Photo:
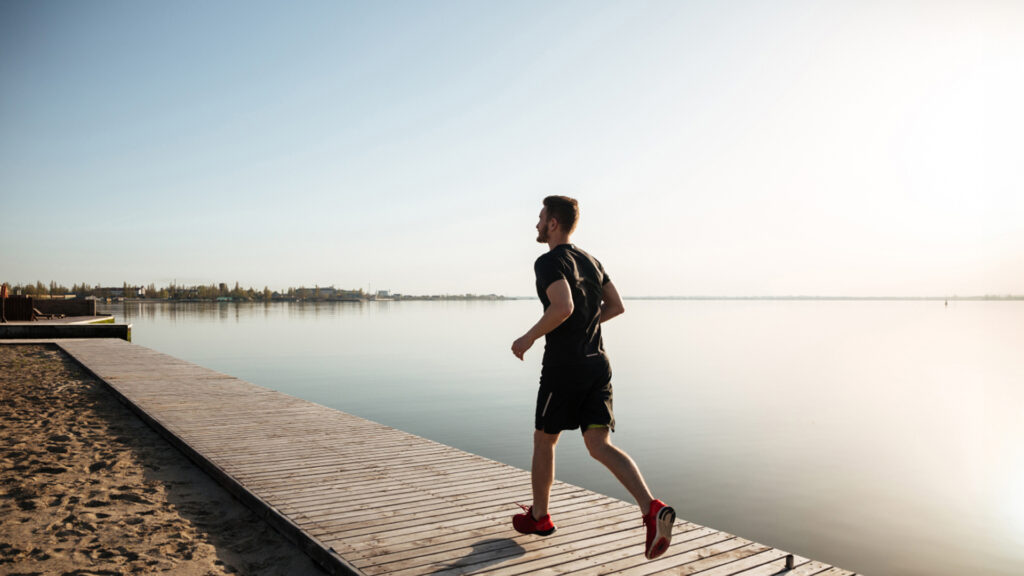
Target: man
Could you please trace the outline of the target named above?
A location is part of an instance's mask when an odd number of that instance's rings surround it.
[[[590,255],[568,242],[579,217],[577,200],[564,196],[550,196],[544,199],[537,227],[537,241],[548,245],[551,251],[540,256],[535,263],[537,293],[544,307],[544,314],[531,329],[512,344],[512,351],[520,360],[538,338],[544,335],[546,340],[535,417],[534,447],[531,472],[533,503],[513,518],[513,527],[521,533],[547,536],[556,528],[548,512],[550,492],[554,479],[555,447],[561,431],[580,428],[590,454],[609,469],[638,502],[646,529],[645,557],[652,559],[664,554],[670,543],[675,514],[673,509],[653,497],[633,460],[623,451],[611,443],[610,434],[614,429],[610,364],[603,348],[600,324],[624,312],[620,296],[600,263]]]

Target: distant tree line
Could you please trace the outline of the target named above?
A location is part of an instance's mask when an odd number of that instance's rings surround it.
[[[143,286],[130,285],[124,281],[120,287],[92,285],[86,283],[76,284],[69,288],[52,280],[48,285],[38,281],[34,284],[17,284],[10,286],[10,293],[14,295],[57,297],[73,295],[78,298],[117,299],[121,298],[134,299],[193,300],[216,300],[220,299],[238,301],[365,299],[368,295],[361,289],[348,290],[331,287],[290,287],[284,291],[271,291],[266,285],[261,291],[252,287],[242,288],[237,281],[232,289],[225,283],[205,285],[181,285],[174,283],[159,288],[153,283]]]

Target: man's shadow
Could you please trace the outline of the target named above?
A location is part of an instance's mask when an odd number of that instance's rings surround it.
[[[469,574],[496,564],[524,555],[526,551],[514,540],[510,538],[495,538],[478,541],[472,544],[472,550],[464,556],[440,567],[430,574]]]

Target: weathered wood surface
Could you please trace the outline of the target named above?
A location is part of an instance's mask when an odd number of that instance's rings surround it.
[[[672,546],[664,557],[650,562],[643,558],[644,533],[636,506],[559,481],[554,485],[552,512],[559,530],[547,538],[520,535],[511,528],[510,517],[520,510],[512,503],[530,501],[530,473],[370,421],[268,389],[120,340],[59,341],[59,345],[109,386],[125,402],[225,486],[333,572],[385,576],[484,574],[502,575],[591,574],[694,574],[702,576],[765,576],[783,573],[802,576],[847,576],[853,573],[795,556],[793,570],[785,571],[787,553],[678,519]]]

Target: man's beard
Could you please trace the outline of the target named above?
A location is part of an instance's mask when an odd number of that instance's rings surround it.
[[[539,243],[548,243],[548,232],[546,228],[539,231],[536,240]]]

